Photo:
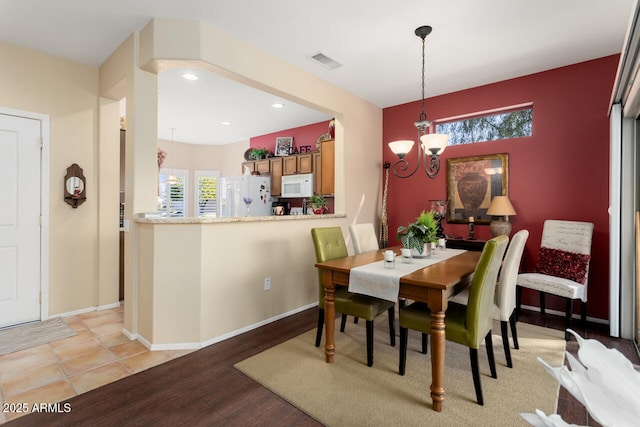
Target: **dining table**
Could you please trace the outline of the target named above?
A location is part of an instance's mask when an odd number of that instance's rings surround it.
[[[445,398],[444,375],[445,347],[445,319],[448,300],[469,285],[481,254],[477,251],[460,251],[460,253],[428,266],[417,270],[400,277],[398,298],[427,303],[432,318],[430,331],[432,380],[430,388],[433,410],[440,412]],[[383,260],[385,251],[392,250],[396,255],[400,253],[402,246],[398,246],[316,263],[315,266],[321,271],[322,283],[325,293],[325,355],[327,363],[333,363],[336,352],[334,339],[335,325],[335,302],[334,293],[337,286],[349,286],[350,270]]]

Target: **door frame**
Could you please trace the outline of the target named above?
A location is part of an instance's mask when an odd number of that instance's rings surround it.
[[[40,199],[41,218],[40,237],[40,290],[41,294],[40,309],[40,320],[45,320],[49,318],[49,259],[50,261],[49,242],[50,237],[49,228],[49,216],[50,196],[49,192],[50,178],[50,117],[49,115],[15,109],[0,107],[0,114],[41,121],[41,135],[42,141],[40,159],[40,184],[41,188]]]

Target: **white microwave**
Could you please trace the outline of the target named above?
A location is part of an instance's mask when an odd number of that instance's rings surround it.
[[[312,196],[314,191],[313,178],[313,174],[297,174],[295,175],[288,175],[282,176],[282,180],[281,197],[285,198],[289,197],[290,198],[308,197]]]

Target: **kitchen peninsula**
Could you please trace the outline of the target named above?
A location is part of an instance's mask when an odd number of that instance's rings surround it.
[[[315,258],[309,232],[310,228],[328,225],[326,220],[341,220],[347,218],[345,214],[210,218],[136,218],[132,235],[138,255],[136,303],[138,307],[138,339],[152,350],[177,349],[197,349],[226,339],[261,325],[317,305],[317,274],[313,265]],[[242,310],[248,303],[252,310]],[[268,277],[269,287],[264,285]]]

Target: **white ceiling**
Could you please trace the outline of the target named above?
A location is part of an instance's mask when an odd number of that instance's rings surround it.
[[[383,0],[232,0],[183,0],[177,1],[131,0],[0,0],[0,40],[32,48],[97,67],[133,32],[140,30],[154,17],[173,17],[201,19],[381,107],[387,107],[417,100],[421,90],[421,43],[413,30],[422,25],[431,25],[434,31],[426,39],[426,97],[433,96],[555,68],[620,52],[636,0],[405,0],[398,2]],[[179,69],[161,74],[159,81],[159,138],[171,139],[170,128],[175,128],[175,141],[199,143],[228,143],[288,128],[325,120],[327,116],[287,102],[284,110],[272,111],[273,96],[248,89],[216,76],[204,75],[195,83],[181,79]],[[307,58],[319,51],[341,63],[341,67],[331,71],[311,61]],[[223,127],[218,124],[224,120],[232,121],[232,126]]]

